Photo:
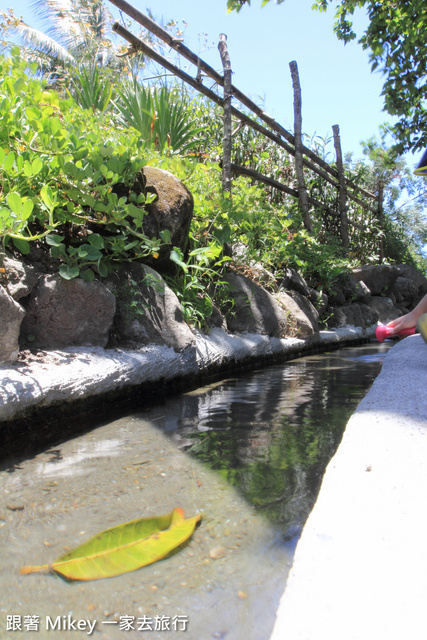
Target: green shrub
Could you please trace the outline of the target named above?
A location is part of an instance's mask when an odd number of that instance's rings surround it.
[[[62,100],[55,92],[45,90],[42,83],[26,74],[23,64],[14,58],[0,61],[0,159],[1,181],[0,204],[0,234],[3,252],[11,243],[24,254],[30,251],[30,243],[43,241],[49,246],[52,257],[61,261],[60,274],[66,278],[82,277],[92,280],[96,273],[104,277],[118,262],[143,258],[158,251],[161,243],[169,240],[166,233],[163,238],[147,238],[143,231],[144,206],[153,196],[144,194],[143,188],[138,188],[138,174],[146,162],[145,149],[135,131],[119,129],[109,116],[80,108],[72,99]]]

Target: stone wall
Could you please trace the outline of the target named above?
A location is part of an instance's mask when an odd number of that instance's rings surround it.
[[[22,261],[10,256],[4,259],[5,272],[0,275],[0,363],[14,362],[23,351],[52,350],[78,346],[118,347],[135,348],[150,344],[169,346],[179,353],[194,343],[194,331],[185,322],[180,303],[161,275],[171,270],[166,251],[149,265],[133,262],[119,265],[114,274],[88,282],[79,278],[65,280],[58,275],[57,266],[42,249],[34,249]],[[252,333],[274,337],[292,337],[308,339],[317,334],[321,328],[361,327],[365,330],[379,322],[385,323],[412,309],[427,291],[427,279],[413,268],[403,265],[381,265],[361,267],[339,277],[327,296],[309,287],[301,275],[289,268],[278,279],[259,265],[251,263],[241,272],[230,269],[225,277],[228,287],[228,299],[207,318],[208,328],[220,327],[232,334]],[[185,251],[193,209],[192,196],[180,181],[161,169],[147,168],[143,170],[146,187],[157,196],[147,213],[145,225],[157,232],[167,229],[175,245]]]
[[[102,281],[86,282],[82,279],[66,280],[55,274],[40,273],[35,278],[31,267],[8,257],[4,262],[8,280],[0,286],[0,362],[14,362],[22,351],[53,350],[77,346],[88,346],[137,348],[148,344],[165,345],[179,352],[194,343],[194,332],[185,322],[178,299],[157,271],[140,263],[124,264],[113,274]],[[302,277],[290,269],[279,283],[271,279],[267,288],[245,276],[230,270],[226,276],[229,287],[229,303],[216,310],[209,320],[212,327],[221,327],[231,334],[253,333],[275,337],[294,337],[306,339],[317,334],[321,328],[360,327],[366,329],[380,322],[385,323],[409,311],[427,292],[427,279],[414,269],[406,266],[377,265],[359,268],[339,279],[329,299],[309,288]]]

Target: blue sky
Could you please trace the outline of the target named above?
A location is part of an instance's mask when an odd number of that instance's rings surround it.
[[[356,158],[362,156],[360,142],[378,134],[379,126],[391,118],[382,111],[383,101],[380,95],[383,81],[380,73],[371,74],[367,53],[355,41],[345,46],[337,40],[332,28],[334,19],[333,12],[320,13],[311,9],[313,0],[287,0],[278,7],[273,1],[261,10],[261,0],[252,0],[252,6],[243,8],[239,14],[226,12],[226,0],[158,0],[154,3],[131,0],[131,4],[143,12],[150,7],[156,19],[177,20],[180,27],[183,20],[188,23],[184,33],[184,43],[220,72],[221,64],[217,46],[219,33],[227,34],[234,84],[256,102],[264,105],[265,110],[289,130],[293,132],[293,98],[289,62],[295,59],[298,65],[302,91],[303,131],[309,135],[330,136],[334,123],[340,126],[343,152],[352,151]],[[31,0],[2,0],[3,7],[13,6],[14,12],[32,25],[38,26],[31,8]],[[362,13],[358,19],[360,36],[365,19]],[[105,0],[112,12],[117,16],[117,8]],[[135,34],[139,27],[135,23]]]

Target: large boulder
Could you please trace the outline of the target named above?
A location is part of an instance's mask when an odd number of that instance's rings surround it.
[[[419,300],[418,287],[415,282],[411,279],[403,276],[399,276],[396,280],[393,286],[392,293],[395,297],[397,303],[405,306],[406,307],[411,308],[415,306]]]
[[[362,280],[358,281],[351,273],[340,273],[337,277],[331,287],[332,291],[329,297],[329,301],[332,306],[340,304],[355,302],[366,302],[369,298],[371,294],[370,290]]]
[[[328,320],[328,328],[336,328],[348,326],[359,326],[364,328],[368,328],[377,322],[379,318],[379,313],[366,304],[360,303],[353,303],[335,308],[331,316]]]
[[[427,279],[420,271],[413,267],[408,265],[397,265],[398,275],[400,277],[407,278],[411,280],[416,286],[418,290],[418,295],[420,298],[427,293]]]
[[[0,325],[0,363],[13,361],[17,358],[19,350],[19,344],[18,340],[20,331],[21,323],[25,314],[23,307],[12,298],[4,288],[0,284],[0,316],[1,320]]]
[[[306,297],[309,297],[311,290],[304,278],[296,271],[290,268],[284,268],[282,279],[280,283],[283,288],[287,290],[294,290]]]
[[[353,277],[358,281],[363,281],[373,296],[383,295],[389,293],[393,286],[399,274],[399,271],[397,267],[393,265],[369,265],[356,268],[352,270]]]
[[[272,295],[244,276],[231,271],[226,274],[225,279],[230,288],[229,294],[233,302],[231,309],[226,310],[226,316],[228,329],[233,332],[240,333],[245,332],[263,334],[279,337],[285,334],[287,323],[286,314]]]
[[[79,278],[67,280],[58,275],[46,275],[40,279],[37,286],[32,292],[26,314],[21,326],[21,344],[26,347],[31,346],[43,349],[59,349],[71,346],[95,346],[106,347],[116,308],[116,301],[114,296],[100,281],[87,282]]]
[[[284,310],[287,316],[288,328],[288,335],[291,331],[295,337],[302,338],[308,338],[319,331],[319,315],[317,311],[308,299],[296,291],[293,291],[289,293],[281,292],[277,295],[277,299],[280,305]]]
[[[380,323],[386,324],[391,321],[402,315],[401,310],[397,308],[394,304],[392,299],[387,297],[377,296],[373,296],[366,304],[372,311],[378,314],[378,319]]]
[[[412,309],[421,299],[427,292],[427,278],[418,270],[408,265],[397,265],[398,275],[391,292],[395,297],[397,304],[405,309]]]
[[[112,343],[119,346],[134,347],[149,344],[165,345],[179,351],[194,344],[194,336],[189,326],[185,323],[181,307],[177,297],[167,285],[161,276],[153,269],[146,265],[138,263],[134,263],[123,267],[106,279],[106,284],[115,296],[117,300],[117,309],[112,334]]]
[[[334,283],[329,286],[328,291],[328,297],[329,305],[333,307],[338,306],[342,306],[346,304],[346,295],[338,285]]]
[[[172,247],[178,247],[184,252],[187,246],[190,226],[193,214],[193,198],[190,192],[181,181],[167,171],[155,167],[147,166],[142,169],[143,178],[146,192],[156,195],[155,200],[146,206],[147,213],[143,221],[143,231],[150,238],[158,238],[161,231],[168,230],[171,238],[170,245],[162,247],[157,259],[146,258],[147,265],[157,268],[166,269],[171,267],[169,256]]]

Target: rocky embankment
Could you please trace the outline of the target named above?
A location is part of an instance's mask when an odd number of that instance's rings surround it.
[[[79,278],[66,280],[57,274],[57,266],[41,248],[20,259],[10,256],[5,257],[0,283],[0,377],[0,437],[11,446],[21,436],[27,438],[31,424],[40,436],[40,424],[63,422],[63,417],[108,405],[124,398],[149,398],[173,384],[196,384],[204,378],[228,369],[280,358],[293,357],[309,349],[321,349],[332,342],[365,339],[379,321],[385,323],[411,309],[427,291],[427,279],[414,269],[404,265],[363,266],[338,278],[329,297],[310,288],[299,274],[289,269],[278,279],[254,263],[242,267],[231,267],[227,273],[228,297],[222,308],[214,308],[205,334],[185,323],[180,303],[161,275],[171,267],[164,254],[146,264],[135,262],[120,265],[114,274],[88,282]],[[150,167],[144,170],[148,186],[158,197],[149,207],[146,225],[158,232],[167,228],[175,245],[185,249],[193,205],[192,196],[180,181],[167,172]],[[242,246],[235,249],[241,254]]]

